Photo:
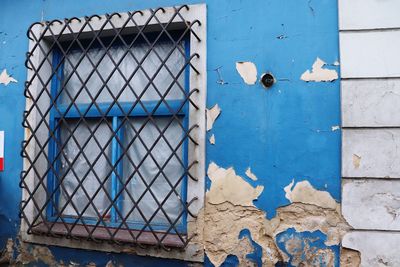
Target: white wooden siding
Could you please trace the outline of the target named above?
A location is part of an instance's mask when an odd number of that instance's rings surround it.
[[[400,242],[400,178],[400,139],[400,0],[339,0],[339,28],[341,72],[342,77],[341,86],[342,120],[343,133],[342,138],[342,175],[343,179],[342,204],[342,211],[345,218],[355,229],[346,234],[342,242],[343,247],[360,251],[361,266],[400,266],[399,246]]]
[[[393,266],[394,267],[400,266],[400,255],[399,251],[400,237],[400,233],[395,232],[371,231],[357,231],[346,234],[343,240],[342,245],[344,247],[356,250],[360,252],[361,256],[361,267]]]
[[[343,80],[341,85],[342,117],[342,127],[400,127],[400,79],[362,79],[360,80]]]
[[[400,178],[400,129],[381,129],[377,130],[373,129],[344,129],[342,137],[342,177],[355,178],[362,178],[366,177],[377,178]]]
[[[390,30],[388,31],[354,32],[340,32],[341,72],[342,78],[377,78],[400,77],[400,30]],[[399,17],[400,15],[400,8],[399,10]]]
[[[399,13],[400,9],[400,0],[339,0],[339,25],[341,30],[360,29],[367,29],[390,28],[400,27],[400,17]]]
[[[400,183],[395,180],[386,180],[364,179],[351,180],[345,179],[343,182],[343,198],[342,213],[347,222],[353,227],[357,229],[388,230],[400,230]]]

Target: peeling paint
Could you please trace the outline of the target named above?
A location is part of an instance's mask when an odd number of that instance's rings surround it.
[[[247,260],[247,255],[252,253],[254,250],[250,239],[246,236],[244,237],[239,239],[239,241],[237,249],[238,252],[236,256],[238,257],[239,262],[239,266],[255,266],[255,264],[248,259]]]
[[[340,126],[336,125],[337,126],[332,126],[331,129],[332,131],[336,131],[340,130]]]
[[[247,177],[253,180],[253,181],[257,181],[257,179],[258,179],[254,173],[252,173],[251,169],[249,166],[245,173]]]
[[[210,131],[213,127],[213,125],[215,121],[218,117],[220,115],[221,111],[220,106],[219,108],[218,104],[215,104],[211,109],[207,109],[206,111],[207,121],[207,131]]]
[[[325,62],[319,58],[317,58],[312,67],[312,70],[306,70],[301,76],[301,80],[308,82],[312,81],[317,82],[330,82],[335,80],[338,79],[338,74],[336,70],[329,69],[323,68],[326,64],[326,62]]]
[[[254,85],[256,83],[257,79],[257,69],[254,63],[250,62],[236,62],[236,69],[242,78],[245,83],[250,85]]]
[[[298,203],[302,203],[316,205],[325,208],[335,209],[337,205],[336,201],[332,197],[327,191],[316,190],[308,181],[304,180],[304,181],[297,182],[293,189],[291,189],[294,184],[293,180],[289,185],[284,188],[285,193],[285,197],[292,203],[296,202]]]
[[[277,241],[280,248],[290,257],[289,264],[292,266],[320,266],[333,267],[335,266],[335,262],[339,260],[335,255],[339,249],[337,245],[329,247],[323,244],[325,237],[320,231],[299,233],[292,229],[287,229],[289,230],[277,235]]]
[[[347,248],[342,247],[341,251],[340,262],[340,266],[343,267],[359,267],[361,263],[361,254],[359,251]]]
[[[220,204],[224,202],[229,202],[234,205],[250,206],[254,207],[253,200],[256,200],[258,196],[262,193],[264,187],[262,186],[253,187],[239,176],[237,176],[233,168],[229,168],[227,169],[221,168],[212,162],[209,166],[207,173],[212,183],[210,189],[207,193],[207,199],[209,203],[214,204]]]
[[[0,265],[2,264],[11,262],[13,257],[14,249],[13,250],[14,243],[12,239],[10,237],[7,241],[5,249],[2,252],[1,250],[0,259]]]
[[[244,229],[248,229],[254,242],[262,248],[262,260],[263,266],[274,266],[279,262],[288,262],[289,256],[276,245],[276,235],[292,228],[298,232],[310,232],[319,231],[326,235],[326,246],[338,245],[342,237],[350,228],[340,212],[340,204],[335,203],[334,208],[332,202],[333,198],[326,192],[315,190],[309,183],[301,182],[297,183],[291,191],[294,183],[290,186],[288,192],[291,197],[297,200],[305,201],[305,203],[293,203],[287,206],[278,208],[276,216],[270,220],[266,218],[266,212],[258,209],[251,202],[258,197],[262,190],[258,190],[250,185],[241,177],[236,174],[233,168],[225,169],[220,167],[214,163],[210,163],[208,172],[211,182],[210,191],[207,192],[205,208],[200,212],[199,221],[204,220],[204,235],[203,239],[207,256],[215,266],[220,266],[229,255],[235,255],[239,258],[243,254],[239,248],[240,239],[238,237],[240,232]],[[312,198],[310,193],[316,193],[318,197]],[[328,251],[320,251],[325,255]]]
[[[12,82],[15,83],[19,82],[8,74],[6,69],[5,69],[1,72],[0,77],[0,84],[4,84],[6,86],[10,83]]]
[[[210,144],[215,145],[216,139],[215,141],[215,136],[216,135],[212,134],[209,139]]]
[[[47,265],[48,266],[60,266],[60,265],[56,260],[49,248],[45,246],[34,245],[23,242],[20,242],[19,246],[18,247],[18,255],[16,259],[16,263],[20,263],[24,265],[37,262],[35,263],[41,262]]]
[[[353,155],[352,159],[354,168],[357,169],[360,167],[361,161],[361,156],[357,155],[358,154],[353,154]]]

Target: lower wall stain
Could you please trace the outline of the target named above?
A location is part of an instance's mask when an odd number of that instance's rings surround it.
[[[63,266],[63,262],[56,262],[55,258],[48,247],[36,245],[20,242],[18,238],[15,242],[13,239],[8,239],[7,245],[0,260],[0,265],[9,266],[14,266],[29,265],[35,263],[40,263],[46,266]]]
[[[360,252],[342,248],[342,254],[339,261],[339,244],[345,233],[349,231],[350,227],[340,213],[340,204],[335,202],[328,192],[316,190],[305,180],[281,189],[292,203],[277,209],[275,217],[269,220],[265,211],[259,209],[252,203],[262,192],[263,186],[254,187],[236,174],[234,168],[224,169],[212,162],[208,170],[208,175],[211,181],[210,189],[206,194],[206,202],[195,223],[199,227],[205,231],[196,237],[203,242],[205,251],[210,264],[216,266],[337,266],[339,262],[344,266],[358,266],[360,262]],[[0,257],[0,265],[15,266],[40,263],[47,266],[97,266],[93,263],[82,265],[71,262],[65,263],[57,260],[48,247],[24,243],[17,240],[9,239],[6,247]],[[107,267],[114,266],[112,262],[108,262]],[[228,260],[231,264],[225,264]]]

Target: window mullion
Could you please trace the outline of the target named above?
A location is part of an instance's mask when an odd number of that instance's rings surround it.
[[[114,135],[112,142],[112,156],[111,163],[112,161],[113,170],[111,176],[111,193],[112,201],[114,201],[119,191],[119,180],[122,176],[121,160],[116,167],[115,165],[120,157],[121,151],[120,146],[118,140],[122,142],[121,135],[122,130],[118,128],[120,128],[121,120],[116,116],[112,118],[112,126]],[[118,221],[118,217],[117,212],[115,206],[119,211],[121,210],[119,206],[119,200],[116,200],[111,208],[111,222],[114,223]]]

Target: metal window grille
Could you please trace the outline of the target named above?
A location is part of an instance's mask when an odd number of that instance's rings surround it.
[[[185,247],[191,239],[186,233],[186,219],[188,215],[195,217],[190,211],[190,206],[196,199],[186,199],[187,179],[198,180],[189,173],[196,161],[188,162],[188,142],[197,143],[191,134],[198,125],[188,126],[189,108],[199,109],[191,97],[200,91],[189,87],[189,71],[200,74],[192,64],[200,55],[190,53],[189,38],[201,42],[192,25],[202,26],[199,20],[187,21],[181,12],[190,9],[187,5],[175,8],[168,22],[161,22],[158,16],[166,12],[162,7],[151,11],[151,16],[143,23],[136,22],[144,15],[141,11],[127,13],[125,17],[118,13],[35,23],[27,32],[27,37],[35,43],[27,54],[26,67],[33,73],[26,82],[24,94],[30,104],[24,113],[23,126],[29,133],[22,145],[21,155],[28,163],[21,175],[20,185],[28,195],[21,203],[20,215],[27,225],[27,233],[55,237],[121,244],[156,245],[163,247]],[[173,53],[183,59],[183,64],[173,72],[167,62]],[[173,217],[166,206],[172,195],[178,200],[177,212]],[[166,170],[173,160],[182,171],[178,176],[170,177]],[[144,168],[146,160],[151,160],[156,174],[149,179]],[[154,185],[161,180],[167,192],[160,198],[154,191]],[[150,71],[143,66],[150,55],[158,60],[155,68]],[[144,189],[137,195],[129,186],[135,178]],[[158,161],[156,147],[162,142],[165,155],[162,162]],[[172,125],[182,133],[172,141],[168,133]],[[162,54],[155,49],[161,42],[168,43],[169,51]],[[98,65],[106,60],[110,70],[107,74],[101,73]],[[131,159],[137,152],[133,147],[135,143],[141,146],[142,156],[137,160]],[[78,80],[80,85],[73,88],[74,94],[67,88],[70,79]],[[145,128],[150,128],[154,137],[151,141],[144,141]],[[134,81],[140,72],[143,85],[139,91]],[[142,204],[148,200],[154,204],[152,210],[144,209]],[[117,76],[121,87],[110,86],[110,81]],[[170,92],[177,89],[181,97],[171,100]],[[71,141],[77,153],[68,155],[68,145]],[[79,160],[84,166],[84,172],[77,172],[76,164]],[[139,57],[135,51],[135,46],[142,46],[143,55]],[[31,29],[38,23],[43,28],[39,34]],[[74,187],[66,188],[67,179],[74,179]],[[133,63],[122,68],[123,60],[129,58]],[[144,100],[150,89],[155,96],[150,100]],[[118,28],[113,21],[117,17],[124,22]],[[156,82],[161,74],[170,77],[162,82]],[[134,212],[140,223],[132,222],[130,217]],[[78,52],[77,60],[71,60],[70,53]],[[156,216],[162,216],[164,223],[155,223]],[[44,56],[34,63],[34,56],[40,53]],[[31,88],[35,80],[38,84],[39,91]],[[91,53],[94,49],[99,52],[95,59]],[[88,192],[88,183],[96,189]],[[119,48],[119,58],[112,53]],[[99,208],[98,201],[99,197],[104,204]],[[106,101],[100,97],[103,93],[107,94]],[[84,202],[77,200],[78,196],[85,198]],[[93,85],[93,77],[97,78],[97,84]],[[80,72],[83,67],[86,72],[85,76]],[[35,180],[28,179],[32,174]]]

